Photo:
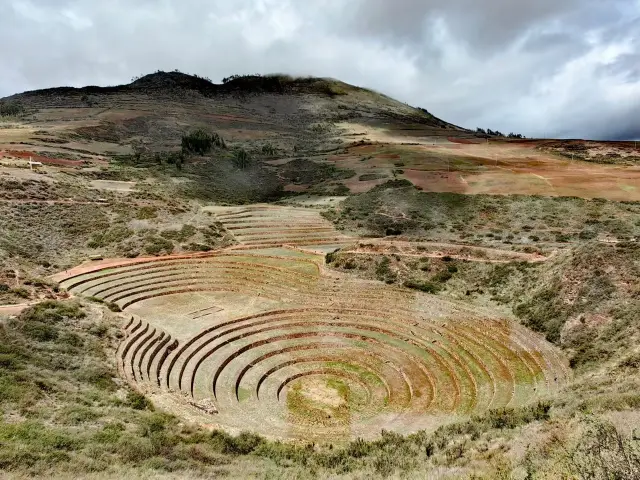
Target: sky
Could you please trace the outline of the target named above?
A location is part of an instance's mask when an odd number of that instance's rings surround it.
[[[234,73],[279,73],[331,77],[375,90],[412,105],[422,107],[446,121],[469,128],[483,127],[535,137],[617,139],[640,139],[640,0],[330,0],[0,0],[0,98],[26,90],[62,86],[109,85],[129,83],[133,77],[161,70],[179,70],[208,77],[217,82]]]

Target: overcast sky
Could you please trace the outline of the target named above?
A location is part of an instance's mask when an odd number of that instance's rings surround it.
[[[340,0],[0,0],[0,97],[27,90],[57,86],[112,85],[130,82],[131,77],[162,69],[199,73],[217,82],[234,73],[284,73],[334,77],[350,83],[372,88],[415,106],[421,106],[447,121],[471,128],[479,126],[537,136],[625,139],[640,138],[640,0]]]

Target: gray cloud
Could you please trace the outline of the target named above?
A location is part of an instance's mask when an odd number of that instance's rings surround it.
[[[85,0],[3,0],[0,4],[0,63],[4,67],[0,81],[0,97],[29,89],[65,85],[80,86],[88,84],[110,85],[128,82],[132,76],[162,69],[197,73],[218,80],[232,73],[275,72],[336,77],[348,82],[375,89],[413,105],[420,106],[449,121],[471,128],[481,126],[536,135],[602,138],[640,138],[640,79],[638,59],[640,52],[640,0],[484,0],[394,0],[233,0],[112,0],[104,3]]]

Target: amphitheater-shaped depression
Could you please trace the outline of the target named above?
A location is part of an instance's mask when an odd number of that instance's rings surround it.
[[[513,322],[440,297],[346,276],[325,269],[323,256],[283,247],[257,250],[229,250],[210,254],[107,262],[71,272],[60,284],[74,294],[95,297],[118,304],[126,314],[125,336],[117,353],[121,373],[148,393],[181,393],[182,407],[208,417],[205,421],[233,432],[248,430],[278,438],[328,439],[376,436],[383,429],[405,433],[432,426],[453,415],[475,414],[492,408],[521,406],[560,387],[570,375],[566,362],[559,352],[539,336]]]

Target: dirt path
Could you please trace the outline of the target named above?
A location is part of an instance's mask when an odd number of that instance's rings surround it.
[[[0,305],[0,317],[3,316],[16,315],[20,314],[23,310],[33,304],[31,303],[25,303],[21,304],[5,305]]]

